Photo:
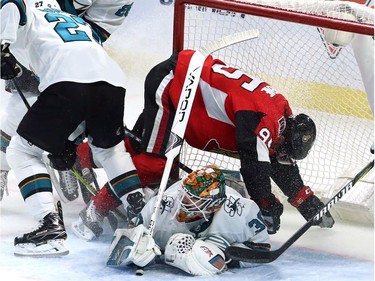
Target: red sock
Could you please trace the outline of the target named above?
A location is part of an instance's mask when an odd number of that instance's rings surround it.
[[[90,151],[91,151],[88,143],[87,142],[85,143],[81,143],[77,148],[77,156],[79,160],[79,162],[82,168],[95,168],[95,164],[92,161],[92,159]]]
[[[100,191],[97,195],[92,197],[92,199],[94,202],[95,206],[102,216],[107,216],[109,211],[113,210],[122,204],[121,200],[117,198],[108,191],[108,188],[107,183]]]

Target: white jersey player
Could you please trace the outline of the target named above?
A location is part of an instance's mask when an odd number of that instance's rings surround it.
[[[28,6],[21,0],[10,0],[1,2],[0,14],[1,64],[1,77],[9,80],[20,72],[17,61],[37,74],[40,80],[39,89],[41,93],[37,100],[24,116],[17,129],[17,134],[13,137],[7,150],[7,159],[14,172],[21,192],[29,211],[40,224],[37,229],[20,237],[15,237],[15,255],[41,256],[48,255],[64,255],[69,252],[62,243],[67,238],[60,206],[56,212],[53,196],[51,180],[45,165],[41,160],[43,151],[50,152],[48,156],[54,168],[58,170],[69,170],[75,162],[76,154],[75,143],[68,138],[85,121],[90,146],[98,162],[102,164],[114,193],[132,213],[137,213],[144,206],[142,189],[138,176],[130,156],[125,150],[122,141],[124,136],[123,125],[126,77],[119,66],[110,57],[96,40],[92,27],[81,18],[61,11],[56,1],[50,0],[43,0],[43,6],[39,9]]]
[[[110,0],[112,1],[104,0],[68,0],[70,1],[57,0],[63,10],[73,14],[77,13],[80,16],[94,28],[103,42],[118,28],[120,27],[129,13],[133,4],[134,0]]]
[[[62,10],[74,15],[78,15],[91,25],[96,34],[96,38],[103,44],[115,30],[123,23],[130,11],[134,1],[132,0],[86,0],[82,1],[64,0],[57,0]],[[15,133],[18,125],[27,111],[27,107],[22,100],[12,82],[6,81],[6,91],[12,93],[1,117],[0,124],[0,141],[1,145],[0,156],[0,201],[2,200],[4,193],[7,193],[7,183],[8,173],[10,169],[6,159],[6,150],[9,145],[10,139]],[[23,75],[19,77],[14,78],[26,99],[27,103],[31,105],[35,102],[39,94],[38,87],[39,82],[36,76],[23,67]],[[77,182],[71,171],[58,171],[60,179],[59,185],[55,183],[55,187],[61,189],[60,196],[64,196],[65,201],[71,201],[77,198],[79,194],[77,188]],[[26,4],[38,7],[43,7],[44,1],[24,0]]]
[[[193,172],[182,180],[176,183],[166,190],[160,208],[157,212],[153,235],[151,238],[147,229],[155,206],[156,197],[152,198],[146,205],[138,217],[140,225],[133,229],[119,229],[115,232],[107,265],[135,264],[142,267],[150,263],[155,257],[163,252],[165,262],[193,275],[211,275],[225,271],[229,262],[229,266],[239,266],[227,260],[224,253],[226,247],[235,244],[265,251],[270,249],[269,236],[259,208],[254,201],[243,197],[233,189],[225,185],[225,177],[218,167],[212,165]],[[122,245],[130,244],[135,246],[123,249]]]

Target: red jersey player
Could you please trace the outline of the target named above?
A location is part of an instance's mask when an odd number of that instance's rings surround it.
[[[287,100],[267,83],[249,75],[238,69],[228,66],[223,62],[210,56],[205,61],[198,88],[185,134],[185,139],[189,145],[202,150],[223,154],[241,159],[241,173],[249,195],[259,206],[268,228],[270,234],[276,233],[280,226],[280,217],[283,211],[283,206],[271,192],[271,177],[288,198],[289,202],[296,207],[307,221],[324,205],[303,182],[296,161],[306,157],[315,140],[316,130],[314,122],[305,113],[294,116]],[[142,171],[146,169],[149,177],[151,170],[161,178],[164,166],[159,163],[164,161],[164,156],[181,91],[193,51],[187,50],[174,54],[167,60],[155,66],[148,74],[145,81],[145,108],[132,131],[142,137],[141,153],[132,157],[142,181]],[[334,223],[332,216],[328,213],[316,224],[322,227],[332,227]],[[98,197],[93,199],[98,209],[103,210],[102,205],[107,205],[100,194],[109,192],[101,191]],[[159,165],[154,166],[152,160],[158,161]]]

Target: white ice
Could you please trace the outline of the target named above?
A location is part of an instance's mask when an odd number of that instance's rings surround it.
[[[171,279],[178,280],[189,278],[200,280],[293,280],[335,280],[339,281],[350,280],[374,280],[374,238],[373,225],[346,222],[335,216],[336,223],[333,229],[322,229],[314,226],[290,248],[275,261],[269,264],[254,264],[250,268],[230,270],[221,275],[209,278],[201,277],[191,277],[177,269],[160,264],[147,267],[143,277],[134,276],[134,268],[123,267],[117,268],[108,268],[105,264],[112,235],[110,228],[106,225],[105,232],[99,240],[88,242],[77,239],[71,231],[70,225],[77,217],[84,204],[81,198],[67,204],[63,204],[64,218],[68,234],[66,245],[71,252],[68,256],[57,258],[26,258],[14,257],[13,246],[14,237],[29,231],[35,226],[35,222],[27,212],[12,172],[9,177],[9,196],[0,201],[0,280],[43,280],[48,281],[83,280],[141,280],[154,281]],[[126,124],[131,128],[142,108],[143,80],[149,69],[157,63],[169,57],[172,49],[172,6],[161,6],[157,0],[137,0],[126,22],[110,39],[106,47],[123,68],[129,78],[125,119]],[[279,233],[270,237],[275,248],[288,239],[305,222],[295,209],[287,208],[282,217],[282,225]],[[106,181],[103,171],[98,170],[100,184]],[[7,95],[1,97],[1,110],[6,104]],[[361,192],[354,188],[353,192]]]

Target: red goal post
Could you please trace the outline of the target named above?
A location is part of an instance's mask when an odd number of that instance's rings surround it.
[[[318,134],[316,144],[307,158],[299,162],[300,170],[305,183],[311,186],[321,198],[329,198],[352,176],[368,163],[372,156],[369,151],[374,141],[374,120],[370,108],[360,70],[353,50],[354,40],[373,40],[374,30],[374,10],[364,5],[346,1],[296,0],[175,0],[173,50],[196,49],[209,42],[230,34],[252,28],[261,30],[259,38],[223,49],[213,54],[227,63],[243,70],[269,83],[287,97],[295,113],[303,112],[311,116],[317,125]],[[182,154],[181,162],[193,168],[212,163],[229,170],[239,171],[239,163],[238,159],[212,153],[202,152],[185,145]],[[356,208],[365,210],[368,214],[367,219],[373,222],[373,203],[374,185],[372,172],[362,183],[363,187],[347,194],[343,204],[349,204],[351,209]],[[325,40],[324,34],[327,29],[351,32],[353,39],[345,46],[336,46]],[[353,15],[348,20],[344,13]],[[281,196],[275,186],[275,192]]]

